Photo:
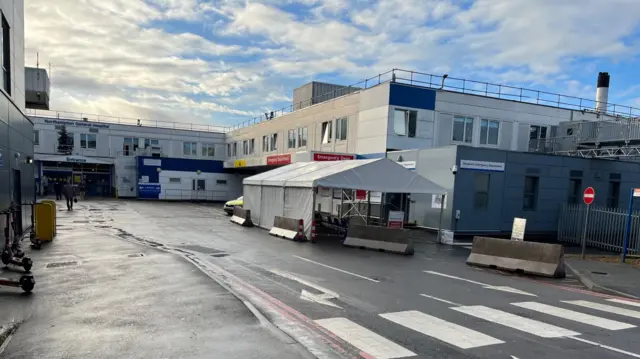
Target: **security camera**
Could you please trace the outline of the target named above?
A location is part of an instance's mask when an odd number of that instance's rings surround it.
[[[451,168],[451,171],[454,176],[456,174],[458,169],[457,165],[453,165]]]

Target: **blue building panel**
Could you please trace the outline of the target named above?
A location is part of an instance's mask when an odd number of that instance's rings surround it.
[[[405,107],[429,110],[435,111],[436,91],[430,89],[394,83],[393,82],[390,86],[389,104],[394,106]]]

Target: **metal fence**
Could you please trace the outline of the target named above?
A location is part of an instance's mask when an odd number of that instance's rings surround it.
[[[622,252],[627,222],[628,214],[627,210],[622,209],[601,207],[592,205],[589,211],[589,216],[587,222],[586,237],[586,243],[587,247],[595,248],[613,252]],[[585,224],[586,205],[574,205],[564,204],[560,211],[558,231],[558,241],[573,244],[580,244]],[[634,211],[632,215],[631,229],[629,237],[628,253],[633,254],[640,254],[640,211]]]
[[[159,194],[159,199],[164,200],[187,201],[218,201],[220,202],[229,200],[227,191],[207,190],[194,190],[172,189],[166,189]]]

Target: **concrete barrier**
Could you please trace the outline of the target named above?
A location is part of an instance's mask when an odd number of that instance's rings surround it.
[[[250,210],[241,208],[239,207],[234,207],[233,215],[232,216],[230,220],[231,222],[247,227],[252,227],[253,225],[252,221],[251,220]]]
[[[564,257],[563,249],[562,245],[532,242],[516,241],[484,237],[474,237],[472,249],[466,264],[487,267],[549,277],[565,278]]]
[[[413,255],[414,251],[410,230],[404,229],[397,229],[353,224],[349,224],[347,236],[343,243],[343,246],[377,250],[394,253]]]
[[[274,224],[269,233],[269,234],[277,237],[284,238],[296,241],[301,241],[306,239],[304,233],[304,223],[302,219],[297,219],[278,216],[274,216]]]

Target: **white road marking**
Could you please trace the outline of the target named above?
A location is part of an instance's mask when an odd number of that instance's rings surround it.
[[[555,326],[495,309],[483,306],[465,306],[463,307],[455,307],[451,309],[482,319],[506,326],[518,330],[544,338],[553,338],[580,335],[579,333]]]
[[[495,286],[459,277],[438,272],[432,271],[423,271],[426,273],[440,276],[452,279],[454,279],[474,284],[479,285],[486,289],[496,290],[511,293],[524,295],[537,297],[537,295],[533,294],[514,288],[506,286]]]
[[[400,312],[380,314],[381,317],[413,330],[463,349],[466,349],[484,346],[505,343],[500,340],[487,335],[467,328],[418,311],[406,311]]]
[[[640,319],[640,312],[631,310],[625,308],[621,308],[604,304],[581,300],[576,300],[574,301],[563,301],[563,302],[580,306],[587,308],[598,310],[611,313],[630,317]]]
[[[293,257],[318,265],[344,273],[350,275],[363,279],[367,280],[372,282],[379,283],[380,281],[364,276],[344,270],[334,267],[321,263],[302,257],[295,255],[293,255]]]
[[[619,330],[633,328],[636,326],[625,323],[599,317],[558,307],[536,302],[522,302],[520,303],[510,303],[513,305],[538,312],[547,314],[569,320],[610,330]]]
[[[455,306],[461,306],[461,305],[454,302],[449,301],[444,299],[433,296],[432,296],[425,294],[418,294],[421,296],[432,299],[438,301]]]
[[[633,306],[640,307],[640,302],[628,300],[621,299],[617,299],[613,298],[615,299],[606,299],[609,301],[617,303],[622,304]]]
[[[345,318],[339,317],[317,320],[315,322],[357,348],[378,359],[397,358],[416,356],[416,354],[373,332]]]
[[[342,309],[343,308],[328,300],[339,298],[339,294],[335,292],[303,279],[295,276],[292,274],[276,269],[273,269],[269,272],[280,276],[300,283],[321,292],[321,294],[315,294],[303,289],[300,297],[301,299],[310,301]]]
[[[638,354],[633,353],[620,349],[605,345],[592,341],[587,340],[579,337],[570,337],[568,338],[572,339],[589,344],[605,349],[630,356],[636,358],[640,358],[640,355]]]

